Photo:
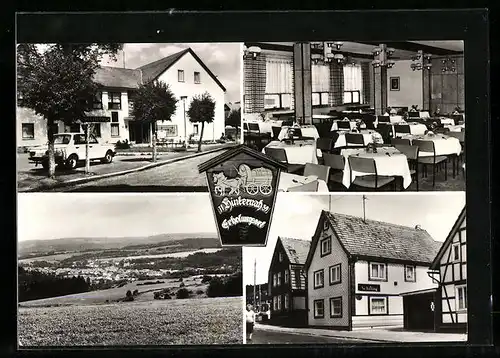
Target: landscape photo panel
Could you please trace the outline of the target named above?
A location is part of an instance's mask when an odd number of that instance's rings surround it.
[[[18,347],[111,346],[149,345],[153,346],[205,344],[242,344],[242,256],[240,247],[223,248],[218,237],[208,195],[181,195],[67,194],[19,194],[18,202]]]

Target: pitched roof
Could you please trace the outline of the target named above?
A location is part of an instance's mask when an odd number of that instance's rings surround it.
[[[212,72],[195,53],[190,47],[186,49],[151,63],[142,66],[137,69],[142,71],[143,80],[146,81],[150,80],[154,80],[173,65],[181,58],[187,53],[190,53],[194,58],[210,76],[223,90],[225,93],[226,89],[222,84]]]
[[[309,241],[298,239],[286,237],[279,237],[279,238],[291,264],[305,264],[311,244],[311,242]]]
[[[443,255],[447,248],[450,244],[453,238],[461,226],[461,225],[465,219],[466,215],[466,208],[464,207],[458,217],[456,221],[452,227],[446,239],[440,246],[436,255],[430,266],[430,269],[437,270],[439,266],[439,263]]]
[[[141,74],[140,70],[105,66],[100,66],[96,71],[94,77],[94,81],[99,84],[106,87],[134,89],[138,87],[139,83],[141,83]]]
[[[378,258],[387,260],[408,261],[418,263],[430,264],[438,251],[441,243],[435,241],[425,230],[368,219],[364,221],[359,217],[323,211],[322,215],[330,222],[331,226],[342,246],[350,256],[357,256]],[[315,245],[317,241],[317,235],[315,235]]]

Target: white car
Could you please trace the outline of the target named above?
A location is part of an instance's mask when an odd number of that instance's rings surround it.
[[[85,160],[86,154],[86,147],[85,134],[81,133],[62,133],[54,135],[54,153],[56,165],[62,165],[69,169],[75,169],[79,161]],[[92,135],[90,135],[89,142],[89,154],[90,160],[99,160],[104,163],[111,163],[115,154],[115,150],[113,144],[102,144]],[[48,169],[48,154],[47,145],[30,148],[29,153],[29,161],[37,165],[41,163],[44,169]]]

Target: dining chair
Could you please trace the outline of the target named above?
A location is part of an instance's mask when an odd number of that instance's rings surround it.
[[[323,156],[324,165],[330,167],[330,172],[329,181],[326,183],[333,182],[343,184],[343,179],[345,164],[345,156],[338,154],[325,153]]]
[[[459,140],[460,144],[462,148],[460,154],[458,155],[454,154],[450,155],[451,158],[453,162],[453,179],[455,176],[455,169],[458,175],[459,169],[459,165],[461,162],[464,154],[465,140],[465,131],[460,131],[462,132],[451,132],[447,133],[448,138],[449,137],[453,137]]]
[[[337,126],[339,130],[350,130],[351,128],[351,122],[349,121],[337,121]]]
[[[419,190],[419,183],[418,178],[419,180],[418,161],[419,147],[416,145],[412,145],[408,144],[394,144],[395,148],[407,157],[408,162],[410,169],[410,175],[415,177],[416,185],[416,189],[418,193]]]
[[[329,179],[330,171],[330,167],[328,166],[317,164],[310,163],[306,163],[305,166],[303,176],[307,177],[312,175],[317,176],[319,180],[320,179],[328,183]]]
[[[316,149],[321,151],[322,155],[321,157],[317,155],[318,163],[322,165],[323,159],[323,157],[325,153],[330,153],[332,149],[333,145],[333,141],[332,138],[321,137],[316,139]]]
[[[259,123],[248,123],[248,130],[257,134],[260,134],[260,128],[258,124]]]
[[[377,116],[377,119],[379,123],[390,123],[390,116]]]
[[[281,131],[281,127],[273,126],[270,128],[272,129],[273,139],[277,140]]]
[[[379,123],[378,127],[377,128],[377,132],[381,135],[383,140],[385,144],[387,144],[391,143],[391,140],[393,136],[393,127],[391,124],[385,123]]]
[[[318,180],[315,180],[309,183],[296,186],[290,187],[286,190],[289,192],[317,192],[318,190],[319,183]]]
[[[408,125],[399,124],[394,126],[395,132],[395,136],[397,136],[399,134],[403,134],[403,135],[412,133],[411,132],[410,130],[410,126]]]
[[[419,152],[418,163],[423,165],[424,175],[427,176],[427,166],[432,164],[433,172],[433,189],[435,186],[436,166],[444,163],[445,167],[445,182],[447,179],[447,168],[448,156],[436,156],[435,146],[433,141],[427,140],[413,140],[412,144],[419,147]],[[423,157],[419,155],[423,152],[432,153],[432,156]]]
[[[373,158],[369,158],[353,156],[352,155],[348,157],[348,162],[350,170],[350,179],[351,185],[354,185],[360,187],[372,189],[379,189],[389,184],[393,183],[393,188],[395,191],[395,178],[392,176],[379,176],[377,172],[376,162]],[[353,182],[352,177],[352,172],[354,171],[365,174],[361,176],[357,176]]]
[[[454,114],[450,115],[450,118],[454,120],[454,124],[457,125],[458,125],[459,122],[463,120],[463,116],[459,114],[460,115],[452,115]]]
[[[264,150],[266,155],[272,158],[277,161],[282,163],[286,165],[288,174],[289,173],[295,173],[301,171],[304,167],[303,165],[297,164],[292,164],[288,162],[288,160],[286,152],[284,148],[265,147]]]
[[[400,145],[410,145],[410,139],[396,138],[392,138],[391,141],[391,145],[395,146]]]
[[[345,136],[346,142],[346,146],[349,147],[363,147],[365,146],[364,139],[363,135],[358,133],[346,133]]]

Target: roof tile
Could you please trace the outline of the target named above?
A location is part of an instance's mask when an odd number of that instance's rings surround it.
[[[133,89],[138,87],[141,82],[141,74],[140,70],[129,69],[116,67],[102,66],[96,70],[94,77],[94,81],[99,84],[106,87],[123,88]]]
[[[284,237],[279,237],[291,264],[305,264],[310,247],[311,243],[310,241],[303,240],[299,239]]]

